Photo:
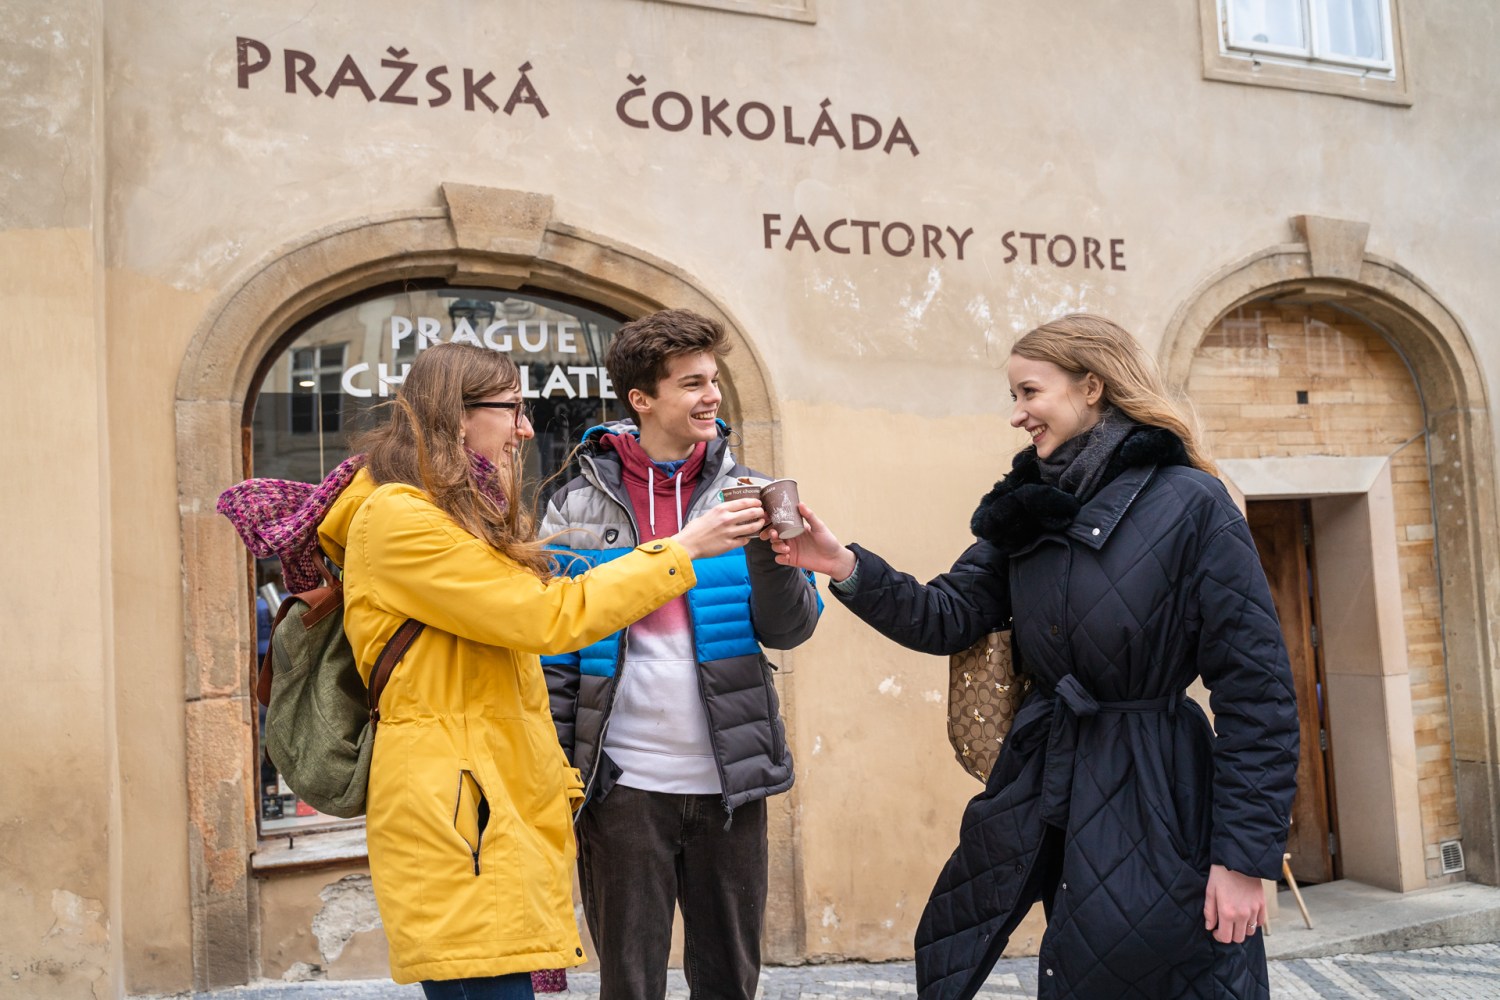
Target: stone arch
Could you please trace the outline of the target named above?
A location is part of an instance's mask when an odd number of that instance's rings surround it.
[[[1494,886],[1500,879],[1500,813],[1500,707],[1495,680],[1500,661],[1500,581],[1492,568],[1500,565],[1500,536],[1497,532],[1495,438],[1482,371],[1462,324],[1427,285],[1396,262],[1365,252],[1365,225],[1306,216],[1292,219],[1300,241],[1271,246],[1232,263],[1204,279],[1180,305],[1165,328],[1161,351],[1163,372],[1170,384],[1185,387],[1197,347],[1207,331],[1229,312],[1252,301],[1288,295],[1334,300],[1383,334],[1406,361],[1422,398],[1429,446],[1442,605],[1444,654],[1447,666],[1458,800],[1469,878]]]
[[[722,322],[733,348],[725,367],[726,396],[738,414],[739,453],[750,465],[778,471],[780,456],[776,398],[760,355],[734,318],[686,272],[622,242],[557,221],[549,195],[444,183],[441,206],[363,218],[316,232],[272,254],[213,303],[189,346],[179,374],[175,399],[178,491],[183,552],[187,755],[194,987],[202,989],[247,982],[258,973],[256,904],[248,860],[256,841],[251,727],[255,714],[244,652],[253,645],[243,603],[246,555],[230,526],[213,511],[218,492],[244,477],[242,430],[245,405],[269,353],[296,323],[324,306],[392,280],[430,278],[502,289],[529,287],[586,299],[631,317],[670,307],[689,308]]]

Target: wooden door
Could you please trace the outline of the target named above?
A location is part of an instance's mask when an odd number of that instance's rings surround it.
[[[1323,883],[1339,877],[1332,774],[1324,682],[1316,621],[1316,599],[1309,504],[1302,500],[1253,501],[1247,504],[1247,517],[1273,597],[1289,656],[1299,712],[1301,742],[1298,769],[1298,784],[1287,848],[1293,873],[1300,883]]]

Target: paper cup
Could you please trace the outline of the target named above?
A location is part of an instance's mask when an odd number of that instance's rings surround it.
[[[761,489],[761,498],[770,522],[770,527],[775,529],[780,538],[787,539],[797,537],[805,531],[805,526],[798,509],[799,497],[796,481],[789,479],[779,479],[771,482]]]
[[[754,485],[742,485],[726,488],[720,491],[718,495],[720,503],[733,500],[753,498],[760,499],[762,487]]]

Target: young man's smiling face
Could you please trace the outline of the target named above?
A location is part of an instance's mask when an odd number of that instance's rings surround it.
[[[636,412],[642,447],[654,461],[672,461],[688,457],[697,443],[715,439],[717,435],[717,419],[722,398],[717,360],[713,353],[705,351],[669,358],[666,365],[667,373],[656,385],[654,395],[648,395],[639,389],[631,389],[628,400]]]

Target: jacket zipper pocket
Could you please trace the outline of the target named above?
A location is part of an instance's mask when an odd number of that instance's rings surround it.
[[[480,858],[483,836],[489,820],[490,807],[481,785],[470,770],[461,770],[459,777],[459,784],[453,823],[455,829],[470,851],[475,877],[481,874]]]
[[[771,734],[772,752],[772,762],[778,765],[783,763],[786,755],[784,738],[780,725],[779,712],[775,703],[772,667],[768,658],[761,654],[767,709],[767,719]]]

